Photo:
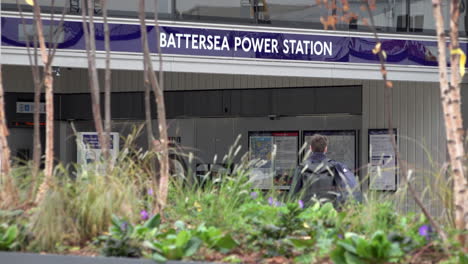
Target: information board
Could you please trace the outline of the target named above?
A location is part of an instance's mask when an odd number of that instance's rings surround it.
[[[354,172],[357,167],[356,150],[356,130],[318,130],[316,131],[304,131],[303,136],[304,142],[307,143],[307,149],[303,152],[307,153],[307,151],[310,147],[310,138],[315,134],[325,135],[328,139],[328,150],[326,154],[328,158],[335,160],[344,164],[352,171]]]
[[[394,191],[397,187],[397,163],[393,141],[388,129],[368,129],[369,149],[369,161],[370,165],[369,170],[370,179],[369,186],[371,190]],[[395,128],[393,134],[395,142],[397,142],[397,131]]]
[[[77,135],[77,162],[80,164],[87,164],[99,161],[102,157],[101,145],[99,141],[98,134],[97,132],[78,132]],[[110,154],[113,161],[115,161],[119,152],[119,134],[113,131],[110,135]]]
[[[249,132],[249,150],[251,160],[257,160],[260,162],[252,171],[251,177],[255,188],[266,189],[288,189],[292,182],[292,175],[298,163],[298,138],[299,132],[296,131],[292,132]]]

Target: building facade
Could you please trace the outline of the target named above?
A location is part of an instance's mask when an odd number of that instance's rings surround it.
[[[187,151],[195,154],[193,169],[223,166],[222,158],[240,134],[241,154],[249,150],[260,157],[269,144],[275,144],[278,152],[270,167],[285,171],[302,158],[301,147],[312,133],[325,133],[336,140],[332,153],[338,159],[343,159],[363,180],[362,188],[389,191],[398,190],[400,181],[397,169],[381,175],[379,183],[373,186],[368,176],[375,163],[389,164],[384,159],[392,156],[378,150],[382,141],[379,135],[385,135],[389,117],[396,132],[399,152],[415,173],[415,187],[421,192],[432,183],[428,173],[445,162],[447,157],[444,122],[441,110],[437,63],[437,47],[431,1],[391,0],[378,2],[372,16],[387,57],[388,74],[393,86],[387,100],[377,58],[372,52],[377,42],[361,18],[366,16],[357,0],[349,1],[349,11],[344,13],[342,8],[325,8],[327,1],[257,0],[171,0],[159,1],[158,11],[161,34],[158,39],[153,19],[154,1],[147,0],[146,11],[150,49],[156,54],[158,40],[162,50],[165,95],[170,136]],[[59,13],[52,21],[50,15],[44,15],[47,39],[55,31],[58,47],[54,62],[56,156],[61,162],[76,162],[78,158],[74,128],[79,132],[94,132],[89,91],[86,56],[79,0],[59,2],[56,12],[66,4],[66,16],[62,29],[57,29]],[[109,1],[112,60],[112,107],[113,131],[125,136],[144,121],[143,61],[138,16],[138,1]],[[13,154],[26,159],[32,155],[32,113],[22,108],[33,101],[33,84],[26,45],[28,35],[34,34],[34,23],[29,5],[21,5],[25,18],[21,18],[16,0],[2,0],[2,43],[1,57],[6,95],[7,119],[11,133],[9,141]],[[95,0],[97,56],[101,87],[104,82],[104,40],[100,1]],[[460,33],[462,50],[467,51],[466,26],[468,22],[466,1],[461,1]],[[338,22],[335,29],[324,29],[323,20],[334,15],[349,17]],[[45,14],[54,13],[49,1],[39,0]],[[441,205],[434,201],[424,200],[436,213],[441,211]],[[143,132],[137,143],[146,149],[146,137]],[[408,196],[405,201],[406,208],[415,208],[414,201]],[[444,1],[443,12],[448,15],[449,3]],[[158,68],[158,57],[154,55],[154,66]],[[157,122],[153,104],[154,128]]]

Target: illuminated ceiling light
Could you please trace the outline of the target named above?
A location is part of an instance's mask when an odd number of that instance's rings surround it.
[[[31,6],[34,6],[34,1],[32,0],[25,0],[26,3]]]

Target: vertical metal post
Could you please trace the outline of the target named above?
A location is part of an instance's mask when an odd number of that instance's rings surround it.
[[[171,17],[172,19],[176,19],[177,17],[177,11],[176,4],[176,0],[171,0]]]
[[[258,4],[258,0],[253,0],[253,6],[254,18],[255,24],[258,24],[259,23],[259,19]]]
[[[410,1],[412,0],[406,0],[406,14],[407,12],[406,19],[406,31],[409,32],[410,32],[411,10],[411,5]]]

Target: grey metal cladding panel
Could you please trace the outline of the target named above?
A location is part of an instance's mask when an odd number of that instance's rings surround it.
[[[184,99],[186,115],[191,116],[203,117],[218,116],[223,116],[222,97],[222,91],[215,90],[217,91],[190,91],[184,93]]]
[[[314,106],[315,88],[289,88],[287,89],[276,89],[272,90],[273,102],[273,112],[276,114],[283,115],[314,114]]]
[[[256,90],[241,90],[241,109],[240,116],[264,116],[272,113],[271,100],[271,95],[272,89],[260,89]]]
[[[354,86],[352,87],[334,87],[316,88],[315,109],[315,113],[319,114],[326,113],[341,113],[362,114],[362,86]]]

